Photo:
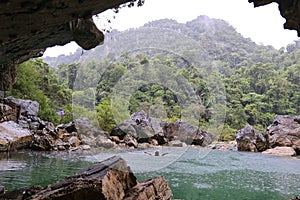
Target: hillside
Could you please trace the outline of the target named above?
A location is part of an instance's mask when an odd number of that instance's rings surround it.
[[[151,22],[140,28],[127,30],[123,32],[114,31],[106,35],[106,43],[90,51],[77,50],[75,54],[68,56],[60,56],[56,58],[45,58],[43,62],[48,62],[51,70],[60,85],[72,91],[72,100],[69,104],[58,102],[53,107],[63,107],[70,113],[69,117],[88,117],[102,128],[108,130],[137,111],[142,109],[148,112],[151,116],[169,121],[183,119],[214,133],[222,140],[232,139],[236,131],[248,123],[262,130],[270,124],[276,114],[286,114],[295,115],[300,113],[300,69],[299,64],[300,50],[297,43],[289,45],[285,48],[277,50],[270,46],[257,45],[248,38],[245,38],[224,20],[210,18],[206,16],[199,16],[198,18],[184,24],[172,20],[166,19]],[[18,92],[12,90],[12,94],[21,94]]]

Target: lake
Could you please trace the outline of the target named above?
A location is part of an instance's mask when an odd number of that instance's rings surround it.
[[[9,190],[36,184],[44,186],[55,181],[87,167],[97,162],[116,154],[124,158],[140,181],[151,177],[164,176],[168,182],[174,194],[174,199],[198,200],[203,199],[207,200],[212,199],[238,199],[249,200],[266,199],[279,200],[288,199],[300,195],[300,159],[296,158],[279,157],[255,153],[231,151],[222,151],[203,148],[174,148],[162,147],[164,148],[147,150],[147,153],[152,154],[157,150],[159,150],[161,154],[165,153],[165,156],[153,156],[143,153],[146,151],[135,151],[99,152],[99,151],[79,153],[74,152],[70,153],[61,152],[55,153],[26,152],[10,153],[9,155],[5,153],[0,154],[0,185],[4,185],[8,191]]]

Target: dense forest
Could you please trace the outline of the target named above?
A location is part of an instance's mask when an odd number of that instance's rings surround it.
[[[259,45],[238,33],[233,27],[223,20],[210,18],[206,16],[199,16],[198,18],[184,24],[172,20],[166,19],[151,22],[140,28],[119,32],[114,30],[106,35],[105,44],[89,51],[78,50],[73,54],[66,56],[62,55],[56,58],[33,59],[20,65],[18,69],[18,81],[10,91],[6,92],[6,96],[11,95],[20,98],[36,100],[40,103],[40,110],[39,115],[43,119],[59,123],[59,118],[54,110],[62,108],[66,111],[62,122],[68,122],[74,118],[87,117],[103,129],[109,131],[118,123],[127,118],[134,112],[145,110],[153,117],[169,121],[186,120],[213,133],[221,140],[230,140],[234,138],[237,130],[242,128],[247,124],[252,125],[258,129],[263,130],[270,125],[276,114],[283,114],[296,115],[300,113],[300,44],[296,42],[278,50],[270,46]]]

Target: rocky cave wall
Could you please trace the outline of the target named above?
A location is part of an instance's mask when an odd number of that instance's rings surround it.
[[[29,58],[42,56],[45,49],[55,45],[63,45],[75,40],[83,49],[90,49],[102,43],[104,39],[104,35],[95,25],[92,19],[93,15],[100,13],[108,9],[117,7],[122,4],[133,1],[129,0],[2,0],[0,3],[0,29],[0,91],[7,90],[15,83],[17,74],[17,65],[29,59]],[[300,1],[296,0],[248,0],[250,4],[253,3],[255,7],[259,6],[263,6],[274,2],[278,3],[280,13],[286,20],[284,27],[286,29],[296,30],[300,36]]]
[[[130,1],[131,0],[4,0],[0,2],[0,53],[0,90],[7,90],[16,81],[17,65],[29,59],[29,58],[42,56],[46,48],[56,45],[63,45],[75,40],[83,49],[90,49],[102,43],[104,39],[104,35],[95,25],[92,19],[92,16]]]

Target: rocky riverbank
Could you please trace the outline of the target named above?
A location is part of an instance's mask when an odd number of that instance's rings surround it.
[[[135,113],[127,120],[117,125],[110,133],[93,126],[88,119],[85,118],[76,120],[67,124],[61,124],[55,127],[51,122],[44,121],[37,117],[39,105],[36,101],[17,99],[10,97],[1,100],[0,105],[0,130],[2,134],[0,136],[0,151],[9,151],[21,149],[27,149],[47,151],[59,150],[79,150],[77,149],[87,150],[91,147],[102,148],[107,149],[114,148],[133,149],[137,148],[142,149],[151,148],[163,145],[178,147],[183,147],[188,145],[207,146],[213,141],[213,135],[188,123],[182,121],[172,122],[160,121],[148,116],[146,112],[142,111]]]
[[[248,125],[244,128],[238,131],[237,136],[236,134],[237,147],[239,151],[263,152],[267,154],[282,155],[290,155],[288,156],[300,155],[300,116],[277,115],[272,123],[265,132],[260,132],[253,128],[252,126]]]
[[[12,97],[8,97],[1,100],[0,103],[0,151],[12,151],[20,149],[27,149],[47,151],[56,150],[70,150],[74,148],[78,148],[82,143],[76,128],[75,122],[71,122],[67,124],[62,124],[55,127],[53,123],[42,120],[37,116],[39,105],[36,101],[17,99]]]
[[[273,122],[265,132],[259,132],[249,125],[237,132],[236,137],[236,141],[228,142],[216,142],[212,134],[188,123],[183,121],[172,122],[168,122],[149,117],[146,112],[142,111],[132,114],[130,118],[119,124],[110,132],[106,132],[92,125],[87,118],[78,119],[67,124],[61,124],[55,127],[51,122],[44,121],[37,117],[39,104],[36,101],[16,99],[11,97],[0,100],[0,151],[10,151],[20,149],[27,149],[47,151],[57,151],[88,150],[91,148],[98,148],[109,149],[113,148],[132,149],[141,149],[154,148],[160,146],[184,147],[188,145],[223,150],[236,150],[240,151],[261,152],[268,154],[281,155],[288,155],[292,156],[300,154],[300,116],[284,116],[280,115],[276,116]]]

